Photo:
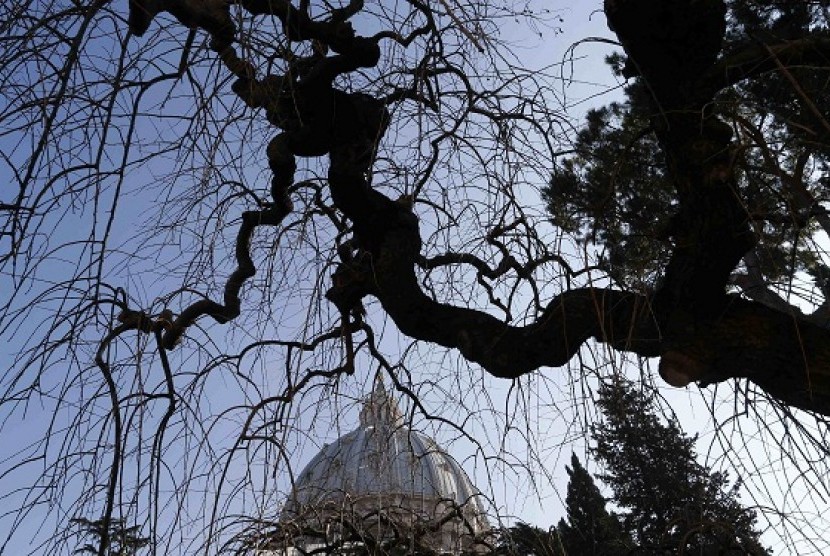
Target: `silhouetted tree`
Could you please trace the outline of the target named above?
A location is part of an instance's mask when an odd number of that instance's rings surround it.
[[[829,199],[824,182],[830,153],[830,129],[825,129],[810,105],[826,106],[829,100],[824,85],[828,72],[820,66],[801,65],[786,71],[771,72],[765,79],[743,81],[716,94],[709,112],[729,125],[741,150],[735,159],[736,185],[746,203],[746,215],[759,242],[743,255],[742,264],[730,275],[730,284],[740,287],[747,296],[773,307],[800,313],[801,309],[786,304],[775,285],[796,272],[810,272],[818,288],[826,287],[827,264],[811,247],[811,233],[830,224],[821,206]],[[674,178],[669,170],[654,120],[661,108],[654,105],[645,79],[629,80],[625,89],[628,100],[590,111],[573,147],[577,154],[562,160],[556,168],[545,198],[556,223],[586,241],[601,244],[605,252],[600,263],[622,287],[651,287],[667,269],[674,237],[681,232],[683,224],[678,218]],[[822,9],[828,2],[804,2],[730,0],[723,45],[725,54],[739,53],[761,42],[772,43],[813,37],[817,40],[830,38]],[[615,74],[630,77],[637,76],[636,61],[614,54],[608,61]],[[822,324],[828,320],[823,307],[810,320]]]
[[[566,500],[566,518],[561,519],[557,526],[558,531],[567,554],[593,556],[612,556],[628,554],[632,546],[630,537],[624,533],[616,515],[609,512],[606,507],[606,501],[600,492],[592,477],[582,465],[576,455],[572,454],[570,469],[566,468],[569,478]]]
[[[678,554],[681,550],[689,554],[769,554],[759,541],[759,533],[755,528],[756,512],[743,507],[738,499],[740,482],[730,486],[726,474],[713,471],[698,462],[694,447],[694,439],[683,434],[675,422],[659,419],[649,395],[623,379],[603,384],[600,388],[598,402],[603,417],[591,430],[595,443],[594,454],[605,471],[600,477],[612,489],[614,503],[625,511],[621,515],[623,528],[632,538],[641,554]]]
[[[787,314],[817,333],[830,324],[830,305],[824,302],[830,280],[828,262],[813,242],[817,231],[830,232],[826,180],[830,151],[830,125],[822,114],[829,101],[826,64],[812,62],[818,44],[829,45],[827,1],[803,2],[752,0],[653,3],[642,0],[607,3],[610,25],[618,34],[628,56],[610,56],[611,69],[627,80],[625,100],[591,111],[574,144],[574,155],[558,162],[545,194],[554,222],[587,244],[601,247],[599,264],[618,287],[631,291],[651,291],[648,313],[662,330],[661,374],[670,384],[711,383],[742,374],[802,408],[794,397],[793,382],[776,362],[786,351],[769,352],[747,366],[723,355],[744,342],[738,336],[760,339],[778,335],[786,343],[788,326],[757,315]],[[807,303],[794,303],[792,276],[808,273],[820,298]],[[804,385],[803,394],[810,398],[816,386]],[[812,376],[818,366],[810,364],[803,376]]]
[[[565,380],[564,368],[594,348],[660,360],[659,372],[670,385],[736,383],[735,396],[769,399],[787,425],[785,441],[806,442],[817,457],[782,451],[823,486],[828,444],[804,422],[830,416],[830,273],[820,231],[830,231],[826,189],[830,52],[828,1],[599,0],[625,54],[616,69],[630,81],[629,103],[591,114],[586,134],[571,145],[569,104],[556,97],[563,74],[523,64],[508,32],[517,21],[535,30],[556,24],[547,2],[303,0],[15,0],[0,3],[0,282],[0,345],[4,346],[0,398],[2,445],[26,444],[0,463],[0,483],[14,506],[1,515],[6,547],[25,534],[40,537],[44,552],[59,554],[71,515],[101,515],[99,556],[106,556],[118,515],[138,515],[153,542],[187,553],[193,547],[168,542],[199,523],[203,552],[233,535],[243,509],[272,507],[273,479],[289,482],[291,461],[312,431],[324,434],[365,382],[362,369],[385,372],[412,409],[410,417],[439,421],[510,469],[534,469],[502,443],[481,442],[478,433],[506,413],[505,435],[515,434],[512,389],[507,406],[489,396],[494,379],[517,379],[544,369],[546,380]],[[436,415],[430,394],[437,391],[462,407],[454,420]],[[563,155],[577,155],[558,166],[549,198],[554,223],[537,196]],[[769,414],[757,413],[760,429],[771,427]]]
[[[513,526],[501,531],[494,554],[500,556],[562,556],[565,551],[555,530],[545,530],[527,523],[519,522]]]
[[[139,554],[140,549],[149,545],[151,539],[141,536],[139,526],[127,526],[123,520],[118,519],[110,521],[108,525],[102,519],[92,520],[84,518],[73,518],[72,523],[79,527],[79,534],[84,537],[91,537],[92,540],[75,550],[75,554],[99,554],[102,549],[102,539],[107,539],[108,549],[104,552],[108,556],[135,556]]]

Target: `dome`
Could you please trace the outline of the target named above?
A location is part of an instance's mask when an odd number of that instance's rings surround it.
[[[311,529],[331,533],[333,523],[338,524],[334,535],[342,535],[342,527],[376,539],[416,537],[418,542],[438,552],[454,553],[467,550],[490,529],[479,499],[479,493],[459,464],[430,438],[407,427],[397,405],[379,381],[373,392],[366,400],[360,414],[360,426],[322,449],[298,476],[293,490],[280,516],[280,522],[284,527],[307,531]]]

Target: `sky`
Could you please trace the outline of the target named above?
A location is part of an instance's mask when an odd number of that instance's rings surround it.
[[[262,309],[262,321],[248,320],[241,325],[194,330],[185,352],[172,352],[170,361],[181,373],[181,384],[193,389],[181,402],[187,404],[188,426],[203,424],[207,430],[188,431],[182,418],[163,436],[158,434],[166,402],[163,398],[125,410],[125,421],[144,421],[125,448],[133,451],[123,471],[123,484],[141,484],[143,489],[124,489],[126,502],[139,504],[155,489],[161,501],[157,508],[161,528],[177,505],[195,513],[201,504],[218,512],[274,515],[291,484],[287,458],[296,474],[321,445],[355,428],[361,395],[369,392],[378,367],[367,360],[354,376],[307,392],[288,409],[291,427],[279,428],[277,414],[257,432],[272,441],[226,458],[253,401],[279,392],[288,376],[299,376],[307,359],[288,360],[277,348],[249,352],[229,361],[212,360],[211,353],[224,350],[232,354],[248,341],[279,336],[282,329],[316,317],[301,296],[274,300],[258,289],[251,292],[251,307]],[[392,363],[399,363],[429,412],[452,421],[468,419],[466,429],[479,446],[454,427],[416,413],[415,423],[447,447],[490,499],[491,509],[509,523],[520,519],[546,528],[561,517],[571,449],[585,457],[584,425],[592,417],[587,399],[592,382],[581,378],[587,367],[637,376],[638,366],[626,361],[597,350],[585,353],[586,365],[543,371],[514,382],[493,380],[472,368],[468,377],[457,378],[451,373],[466,368],[459,358],[424,345],[411,348],[380,314],[369,314],[383,340],[379,346]],[[38,501],[30,514],[0,513],[0,536],[21,520],[26,520],[15,542],[0,548],[0,554],[46,553],[44,548],[25,544],[26,534],[49,530],[55,519],[65,519],[92,505],[69,507],[60,498],[82,497],[93,482],[86,478],[88,463],[106,469],[107,460],[78,456],[67,480],[42,491],[18,490],[37,476],[49,483],[61,470],[36,456],[109,445],[108,398],[91,365],[95,345],[80,345],[78,361],[53,359],[33,401],[0,407],[0,439],[5,447],[0,458],[0,496],[6,509],[25,499]],[[112,200],[116,183],[128,199],[113,210],[122,224],[112,228],[112,245],[127,251],[139,247],[139,258],[124,258],[106,268],[142,307],[161,308],[166,293],[180,287],[183,270],[180,252],[210,237],[217,241],[217,252],[199,253],[198,262],[210,261],[219,274],[231,268],[227,261],[238,205],[216,205],[210,179],[172,156],[158,158],[150,166],[101,185],[102,199]],[[579,126],[584,110],[621,98],[620,85],[602,61],[614,48],[599,1],[550,3],[549,26],[527,28],[524,21],[503,20],[500,38],[510,42],[523,63],[555,75],[548,92],[567,110],[571,126]],[[246,130],[229,126],[224,137],[190,137],[182,122],[153,117],[153,110],[187,113],[194,101],[217,104],[216,113],[233,113],[235,108],[199,89],[199,74],[173,82],[167,92],[147,101],[137,134],[146,138],[136,152],[188,140],[218,160],[232,160],[246,183],[263,183],[269,176],[256,148],[236,160],[231,134],[244,131],[244,140],[263,146],[273,132],[260,122]],[[711,414],[730,410],[727,404],[713,408],[693,389],[663,390],[687,431],[701,434],[699,445],[713,461],[723,461]],[[305,230],[289,236],[295,257],[288,260],[265,256],[270,272],[304,278],[308,293],[321,286],[330,270],[321,262],[305,265],[304,258],[314,258],[305,241],[310,235],[325,239],[325,230]],[[124,391],[163,392],[164,378],[158,360],[147,354],[136,363],[113,368]],[[74,235],[97,237],[104,222],[89,223],[82,194],[66,206],[63,220],[42,243],[44,249]],[[22,346],[38,333],[34,323],[66,300],[57,297],[14,329],[4,329],[0,360],[7,374]],[[81,248],[56,251],[38,276],[38,286],[60,280],[92,257]],[[205,195],[205,202],[189,212],[151,212],[152,201],[195,193]],[[780,477],[787,460],[763,452],[764,442],[750,454],[771,477]],[[146,450],[157,441],[165,451],[165,469],[158,470],[158,484],[151,483]],[[222,278],[195,271],[187,285],[195,289],[214,287]],[[790,508],[804,507],[805,485],[789,491]],[[128,354],[148,339],[135,337],[118,346],[116,355]],[[538,184],[522,193],[525,205],[539,207]],[[135,229],[146,230],[151,225],[163,230],[156,236],[136,238]],[[144,62],[175,65],[177,52]],[[71,369],[84,368],[89,379],[74,381]],[[749,432],[750,437],[780,434],[773,424],[767,431]],[[210,514],[186,527],[196,530],[205,527]],[[267,254],[270,238],[260,238],[256,248]],[[205,462],[228,462],[221,474]],[[106,168],[119,166],[118,157],[100,162]],[[14,150],[7,137],[1,145],[5,155]],[[190,496],[182,501],[175,490],[189,488]],[[81,140],[65,149],[82,149],[88,146]],[[140,49],[141,42],[133,38],[126,48]],[[174,169],[175,184],[164,178]],[[182,543],[189,554],[199,548]],[[118,144],[119,136],[101,143]],[[337,360],[334,349],[327,361]],[[93,66],[106,56],[91,59]]]

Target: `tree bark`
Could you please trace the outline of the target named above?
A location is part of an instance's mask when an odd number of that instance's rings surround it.
[[[763,49],[753,46],[727,60],[718,59],[725,26],[725,7],[722,0],[605,0],[606,13],[638,75],[651,95],[654,125],[680,205],[671,230],[674,247],[664,280],[653,296],[602,288],[580,288],[567,291],[553,299],[537,320],[524,326],[512,326],[482,311],[436,302],[422,291],[416,273],[421,247],[418,221],[409,208],[372,189],[366,179],[366,166],[370,161],[359,129],[335,129],[335,136],[355,139],[331,142],[329,184],[335,206],[351,220],[361,255],[337,268],[328,298],[345,312],[355,307],[365,295],[375,296],[403,334],[454,349],[495,376],[514,378],[546,366],[564,366],[589,339],[645,357],[661,356],[660,373],[669,383],[680,386],[695,381],[705,384],[744,376],[787,405],[830,415],[830,331],[793,314],[727,294],[726,285],[740,259],[755,243],[740,199],[733,169],[738,151],[732,143],[731,130],[708,109],[717,92],[774,64],[800,63],[809,60],[828,66],[830,41],[818,40],[812,45],[796,41]],[[321,40],[339,54],[323,60],[336,65],[335,74],[376,65],[377,38],[356,37],[347,20],[362,8],[361,0],[353,0],[329,21],[316,21],[284,0],[235,0],[252,14],[272,14],[279,18],[290,40]],[[255,273],[248,240],[257,225],[278,225],[284,215],[271,210],[247,213],[237,240],[237,269],[226,286],[224,304],[203,300],[190,307],[167,326],[165,344],[169,350],[196,319],[207,315],[223,323],[239,314],[239,288]],[[225,3],[210,3],[213,12],[186,0],[143,4],[137,0],[131,3],[136,33],[145,31],[155,14],[166,8],[187,25],[206,28],[228,69],[246,83],[252,83],[253,69],[236,57],[228,34],[234,30]],[[354,121],[375,121],[378,101],[365,95],[366,102],[354,102]],[[371,136],[382,135],[386,126],[376,124]],[[768,60],[771,51],[778,61]]]
[[[415,246],[421,246],[416,225],[383,229],[384,242],[366,272],[362,292],[376,296],[403,333],[413,337],[455,349],[496,377],[516,377],[544,366],[563,366],[589,338],[646,357],[662,356],[660,373],[668,382],[680,386],[696,380],[703,385],[743,376],[762,387],[770,395],[791,406],[830,415],[830,332],[798,316],[726,293],[727,281],[741,258],[755,243],[739,195],[733,171],[736,153],[729,128],[707,109],[717,92],[737,79],[735,71],[723,74],[718,56],[725,27],[725,6],[721,0],[605,0],[609,22],[652,95],[655,128],[666,157],[680,205],[673,229],[674,248],[665,279],[653,297],[608,289],[586,288],[567,291],[553,300],[538,320],[525,326],[511,326],[483,312],[436,302],[422,292],[415,273]],[[370,209],[349,212],[357,227],[379,231]],[[808,50],[801,44],[795,46],[794,60]],[[749,65],[744,65],[740,76],[752,76]]]

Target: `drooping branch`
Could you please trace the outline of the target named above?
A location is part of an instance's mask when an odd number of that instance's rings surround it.
[[[255,272],[249,251],[250,236],[257,224],[279,224],[274,216],[291,206],[279,202],[293,179],[293,156],[330,155],[329,186],[335,207],[353,223],[356,251],[336,269],[327,297],[345,313],[352,310],[366,296],[375,296],[403,334],[460,351],[463,356],[497,377],[516,377],[545,366],[564,366],[590,338],[644,357],[662,356],[661,373],[671,384],[716,382],[732,377],[747,377],[789,405],[830,414],[830,334],[798,317],[726,294],[725,288],[736,265],[754,243],[736,188],[733,168],[736,154],[729,129],[706,109],[719,89],[706,79],[717,68],[724,9],[721,0],[694,1],[607,0],[606,9],[612,26],[654,97],[654,127],[681,205],[672,230],[674,249],[665,280],[655,296],[597,288],[572,289],[555,297],[536,320],[521,326],[511,325],[483,311],[438,302],[423,292],[415,269],[424,262],[418,221],[407,204],[394,201],[371,187],[366,179],[376,144],[387,128],[381,101],[364,94],[339,92],[332,87],[335,76],[378,63],[377,38],[357,37],[346,20],[363,6],[356,0],[327,20],[312,20],[307,13],[282,0],[238,0],[238,4],[253,14],[269,14],[279,18],[290,41],[315,39],[328,45],[337,55],[320,57],[296,77],[272,76],[259,80],[229,68],[240,78],[233,90],[253,108],[264,108],[271,122],[284,129],[302,129],[306,121],[325,122],[301,135],[282,134],[268,147],[269,161],[275,173],[274,208],[247,213],[236,241],[238,267],[227,283],[223,303],[201,300],[183,311],[164,338],[167,348],[198,318],[207,314],[222,323],[240,314],[239,288]],[[286,85],[324,94],[322,108],[301,105],[298,116],[280,108]],[[783,53],[777,53],[781,64],[792,60]],[[451,264],[477,263],[460,257]]]
[[[163,336],[163,346],[169,350],[174,348],[188,328],[203,316],[209,316],[219,323],[226,323],[239,316],[241,307],[240,291],[246,280],[254,276],[256,271],[250,252],[251,239],[258,226],[278,226],[288,213],[272,210],[261,211],[247,211],[242,214],[242,222],[238,231],[235,243],[235,257],[238,265],[225,284],[222,303],[207,299],[200,300],[188,306],[173,320]]]
[[[255,78],[252,64],[239,59],[232,45],[237,31],[229,12],[229,3],[223,0],[131,0],[129,24],[132,31],[140,36],[146,32],[156,14],[167,10],[186,26],[206,30],[211,37],[211,48],[218,53],[225,66],[239,78],[233,86],[234,92],[252,108],[264,108],[270,122],[283,130],[267,147],[269,164],[274,173],[271,189],[273,204],[265,210],[248,211],[243,214],[235,245],[236,268],[226,282],[222,303],[208,299],[202,299],[185,308],[165,331],[163,343],[166,349],[173,349],[187,329],[203,316],[209,316],[219,323],[225,323],[237,317],[241,309],[240,292],[244,284],[256,271],[250,252],[250,244],[255,229],[261,225],[277,226],[293,208],[288,192],[294,182],[295,156],[319,156],[341,150],[350,152],[350,158],[339,157],[340,163],[350,165],[349,172],[364,173],[371,162],[377,142],[382,138],[388,119],[383,102],[358,93],[345,93],[334,88],[334,81],[340,75],[378,64],[380,53],[376,39],[357,36],[347,20],[363,8],[363,0],[353,0],[344,8],[332,9],[326,21],[313,21],[305,10],[295,8],[290,2],[241,0],[237,3],[254,15],[269,14],[278,17],[283,24],[286,37],[293,41],[313,39],[336,53],[333,57],[323,53],[298,61],[288,75],[269,75],[260,81]]]
[[[649,18],[639,17],[637,10],[655,8],[654,2],[634,0],[614,3],[627,17],[616,21],[609,12],[614,28],[621,31],[625,48],[645,54],[639,69],[656,96],[655,128],[666,155],[681,204],[673,232],[675,246],[668,273],[660,291],[652,299],[633,293],[593,288],[566,291],[554,299],[538,319],[524,326],[512,326],[482,311],[437,302],[422,291],[414,269],[421,260],[418,220],[405,208],[368,187],[363,176],[333,162],[329,177],[334,203],[353,223],[358,243],[373,245],[372,256],[339,268],[328,297],[337,303],[351,302],[373,294],[405,335],[455,349],[496,377],[516,377],[544,366],[563,366],[589,338],[644,357],[663,356],[660,373],[672,384],[717,382],[732,377],[747,377],[789,405],[830,414],[830,338],[827,331],[789,314],[726,294],[726,286],[736,265],[754,243],[738,194],[732,167],[736,153],[731,144],[731,130],[705,110],[716,91],[694,83],[716,59],[723,21],[703,22],[710,34],[681,33],[697,57],[665,76],[660,70],[665,59],[650,54],[661,38],[648,34],[653,30],[665,34],[663,40],[676,40],[676,34],[660,26],[642,29]],[[694,3],[693,11],[672,21],[698,29],[696,17],[723,17],[722,3],[712,0],[711,10],[698,12],[701,2]],[[673,64],[683,60],[683,49],[675,43]],[[685,2],[677,0],[664,6],[669,12]]]
[[[611,24],[654,95],[654,123],[681,205],[672,232],[675,247],[664,283],[652,299],[631,293],[590,288],[567,291],[554,299],[535,323],[514,327],[481,311],[440,303],[423,294],[414,272],[420,246],[417,221],[402,217],[375,220],[378,212],[395,213],[394,202],[366,188],[360,176],[329,175],[335,203],[354,223],[358,241],[364,233],[383,238],[370,260],[350,269],[350,296],[375,295],[400,329],[409,336],[459,350],[466,357],[496,376],[515,377],[544,366],[563,366],[589,338],[644,356],[662,356],[660,372],[667,381],[678,386],[697,380],[704,384],[744,376],[789,405],[828,414],[830,410],[830,336],[827,331],[793,315],[726,294],[726,286],[735,267],[755,242],[737,192],[733,167],[737,153],[731,143],[731,130],[706,110],[717,90],[698,82],[718,56],[725,9],[719,0],[700,3],[677,0],[656,4],[647,0],[609,1],[606,6]],[[336,282],[328,297],[336,300],[341,292]],[[337,191],[366,191],[364,199]],[[688,31],[666,28],[666,20]]]
[[[512,326],[482,311],[437,302],[422,292],[415,270],[420,242],[416,220],[400,215],[372,229],[384,238],[375,255],[348,266],[348,280],[341,280],[346,267],[340,266],[327,297],[336,302],[343,299],[347,291],[354,298],[373,295],[403,333],[418,339],[458,350],[467,358],[495,376],[514,378],[546,366],[563,366],[589,338],[644,357],[665,356],[660,372],[679,385],[694,380],[715,382],[734,377],[746,377],[789,405],[830,415],[830,333],[804,320],[731,295],[722,314],[702,327],[688,323],[661,330],[649,298],[634,293],[598,288],[573,289],[554,298],[540,317],[526,326]],[[385,209],[353,210],[348,215],[357,224],[380,210],[405,210],[375,191],[357,205],[388,203]]]

